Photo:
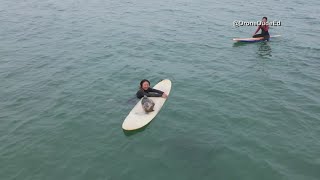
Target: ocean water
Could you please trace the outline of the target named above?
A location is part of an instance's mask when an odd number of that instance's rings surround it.
[[[120,179],[175,180],[225,180],[229,179],[246,180],[320,180],[320,174],[320,17],[318,0],[305,1],[298,0],[288,1],[272,0],[264,4],[254,1],[165,0],[161,1],[147,0],[136,1],[126,0],[72,0],[68,1],[54,0],[1,0],[0,8],[0,180],[116,180]],[[135,95],[140,79],[148,78],[153,86],[162,79],[169,78],[173,84],[170,96],[158,116],[146,127],[134,132],[124,132],[121,127],[123,121],[137,101]],[[233,20],[256,21],[267,15],[270,20],[281,20],[281,26],[270,28],[270,35],[282,35],[267,42],[241,44],[231,41],[236,37],[250,37],[257,27],[233,27]]]

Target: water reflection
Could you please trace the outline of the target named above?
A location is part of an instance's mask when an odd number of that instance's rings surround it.
[[[123,132],[125,136],[131,136],[136,134],[140,132],[142,132],[148,127],[150,123],[149,123],[143,127],[136,130],[124,130],[123,128]]]
[[[264,42],[259,43],[259,46],[257,54],[261,57],[272,57],[272,50],[270,46],[268,41],[264,41]]]
[[[257,53],[259,57],[268,58],[268,57],[272,57],[272,50],[269,44],[269,41],[264,41],[260,42],[235,42],[233,45],[233,47],[238,47],[251,46],[249,45],[253,46],[257,46],[258,48]]]

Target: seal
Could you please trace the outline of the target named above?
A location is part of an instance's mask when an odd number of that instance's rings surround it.
[[[145,95],[142,99],[141,102],[143,108],[146,113],[154,111],[154,108],[153,110],[155,103]]]

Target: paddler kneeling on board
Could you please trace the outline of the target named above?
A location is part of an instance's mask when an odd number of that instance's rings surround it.
[[[267,23],[267,17],[263,17],[262,20],[261,24],[258,27],[253,36],[253,38],[257,38],[262,37],[265,39],[263,40],[269,40],[270,36],[268,31],[269,29],[269,25]],[[261,34],[255,34],[260,30],[261,28]]]
[[[140,87],[138,92],[136,94],[137,98],[141,99],[141,98],[145,96],[150,97],[160,97],[167,98],[167,94],[166,94],[162,91],[156,89],[150,88],[150,81],[146,80],[148,79],[143,79],[140,83]]]

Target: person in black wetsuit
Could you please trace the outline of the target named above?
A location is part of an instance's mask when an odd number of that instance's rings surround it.
[[[263,40],[268,40],[270,37],[268,30],[269,30],[269,25],[267,23],[267,17],[264,17],[263,16],[262,21],[261,25],[259,25],[253,36],[253,38],[263,37],[265,39]],[[255,34],[260,30],[261,28],[261,34]]]
[[[167,94],[166,94],[162,91],[156,89],[150,88],[150,83],[147,79],[143,79],[140,83],[140,88],[136,94],[137,98],[141,99],[143,97],[146,95],[148,97],[160,97],[167,98]]]

